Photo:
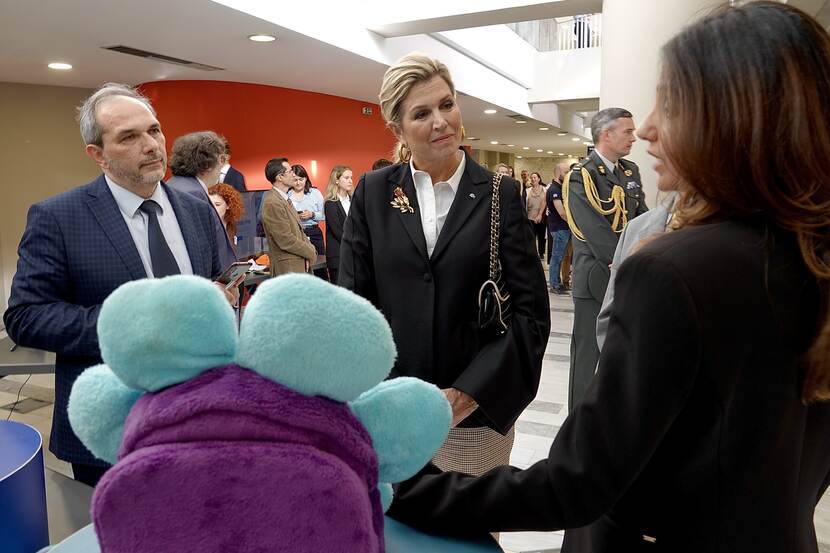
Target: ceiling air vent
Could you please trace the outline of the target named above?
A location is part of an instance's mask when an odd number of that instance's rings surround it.
[[[116,46],[102,47],[104,49],[130,55],[178,65],[194,69],[205,71],[221,71],[225,69],[200,63],[182,59],[121,45]]]

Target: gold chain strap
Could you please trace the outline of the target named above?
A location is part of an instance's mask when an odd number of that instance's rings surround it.
[[[500,197],[499,190],[502,174],[498,173],[493,175],[492,186],[493,188],[491,202],[490,233],[489,274],[490,280],[496,281],[500,272],[499,251],[500,202]]]

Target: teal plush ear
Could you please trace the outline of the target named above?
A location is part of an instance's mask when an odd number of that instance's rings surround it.
[[[68,404],[68,414],[70,423],[74,432],[95,457],[113,464],[117,461],[117,454],[123,435],[125,420],[132,407],[142,394],[141,391],[129,388],[105,365],[98,365],[86,369],[74,382]]]
[[[119,287],[104,301],[98,319],[97,328],[102,358],[123,381],[129,387],[141,390],[154,391],[186,381],[209,369],[231,363],[236,352],[237,336],[234,312],[218,287],[208,280],[197,276],[178,275],[159,279],[144,279],[127,283]]]
[[[366,300],[343,288],[335,286],[313,276],[302,274],[288,274],[271,279],[259,287],[246,308],[241,326],[237,359],[238,364],[300,393],[311,396],[322,396],[339,401],[349,401],[381,381],[391,370],[396,354],[392,333],[383,315]]]
[[[414,475],[431,459],[446,439],[452,419],[452,412],[444,393],[433,385],[412,377],[400,377],[383,382],[365,393],[348,405],[368,430],[378,457],[379,467],[379,481],[384,482],[400,482]]]

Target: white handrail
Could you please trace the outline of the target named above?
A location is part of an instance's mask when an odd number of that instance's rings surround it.
[[[601,46],[602,14],[587,14],[564,18],[561,19],[557,18],[557,24],[558,50],[571,50],[581,48],[592,48]]]

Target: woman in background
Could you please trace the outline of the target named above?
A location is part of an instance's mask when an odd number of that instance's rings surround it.
[[[208,189],[209,197],[218,214],[227,233],[234,246],[236,243],[236,225],[241,220],[244,215],[245,211],[243,202],[239,193],[233,186],[219,182]]]
[[[537,172],[530,173],[530,186],[527,191],[527,216],[536,239],[539,258],[544,258],[546,251],[547,221],[545,215],[546,208],[545,197],[545,189],[542,183],[541,175]]]
[[[338,284],[338,271],[340,256],[340,246],[344,230],[345,223],[351,207],[351,198],[353,190],[353,174],[351,168],[345,165],[336,165],[331,171],[326,192],[324,208],[326,223],[326,244],[325,252],[329,278],[332,283]]]
[[[672,232],[657,237],[622,263],[617,273],[614,304],[597,372],[582,398],[559,430],[547,458],[524,470],[501,466],[478,479],[429,469],[398,488],[389,515],[425,530],[455,532],[578,529],[566,532],[562,552],[817,552],[813,510],[830,482],[830,244],[830,184],[826,168],[830,150],[830,35],[814,20],[794,7],[776,2],[755,2],[720,8],[684,30],[664,46],[655,108],[637,132],[648,143],[661,189],[679,182]]]
[[[298,214],[301,226],[304,232],[314,246],[318,255],[325,255],[325,250],[323,234],[318,223],[325,220],[324,211],[324,202],[323,197],[319,190],[313,186],[312,182],[305,168],[298,163],[292,166],[296,179],[293,189],[289,191],[289,196]],[[326,269],[317,269],[313,272],[317,277],[328,280]]]

